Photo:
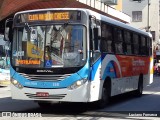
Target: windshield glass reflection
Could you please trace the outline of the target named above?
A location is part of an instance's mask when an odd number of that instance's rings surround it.
[[[18,28],[17,31],[15,29],[14,36],[17,41],[14,41],[13,48],[13,54],[12,52],[13,58],[14,58],[12,62],[17,66],[38,67],[70,67],[83,66],[85,62],[84,58],[86,58],[86,54],[85,52],[86,48],[85,39],[86,38],[85,31],[85,27],[81,25],[52,25],[50,26],[30,26],[28,29],[24,28]]]

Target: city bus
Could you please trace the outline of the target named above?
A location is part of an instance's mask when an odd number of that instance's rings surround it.
[[[152,36],[148,33],[135,28],[88,9],[78,8],[51,8],[49,9],[45,9],[29,10],[16,13],[13,19],[13,23],[12,27],[6,27],[5,34],[5,38],[11,42],[11,65],[10,69],[11,81],[11,93],[13,99],[24,100],[32,100],[36,102],[41,106],[47,106],[54,102],[79,102],[86,103],[90,102],[95,103],[100,107],[104,107],[108,104],[111,97],[128,92],[134,91],[136,96],[142,96],[143,88],[152,83],[153,79],[153,68],[152,45]]]

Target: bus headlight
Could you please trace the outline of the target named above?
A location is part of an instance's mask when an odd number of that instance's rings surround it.
[[[23,87],[18,81],[12,78],[11,79],[11,83],[15,86],[20,89],[24,88]]]
[[[67,88],[71,90],[74,89],[75,89],[83,85],[87,82],[87,79],[81,79],[83,80],[79,80],[74,83],[70,86]]]
[[[12,84],[17,85],[18,83],[18,81],[13,79],[12,78],[12,82],[11,80]]]

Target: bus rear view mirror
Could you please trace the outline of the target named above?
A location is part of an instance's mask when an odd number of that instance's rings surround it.
[[[94,33],[94,46],[95,50],[98,50],[98,38],[99,40],[98,33],[98,28],[95,28],[93,29]]]
[[[5,28],[4,39],[5,41],[9,41],[9,27],[7,27]]]

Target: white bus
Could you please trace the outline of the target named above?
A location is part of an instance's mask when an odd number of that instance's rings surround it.
[[[52,101],[67,102],[96,102],[99,106],[104,107],[109,101],[110,97],[132,91],[136,92],[137,96],[142,96],[143,87],[153,82],[153,67],[152,44],[152,38],[150,34],[100,14],[87,9],[75,8],[55,8],[51,9],[42,9],[25,11],[16,13],[13,20],[13,28],[8,29],[10,33],[12,32],[14,36],[8,34],[11,42],[11,87],[12,97],[13,99],[28,100],[32,100],[38,102],[40,106],[49,105]]]

